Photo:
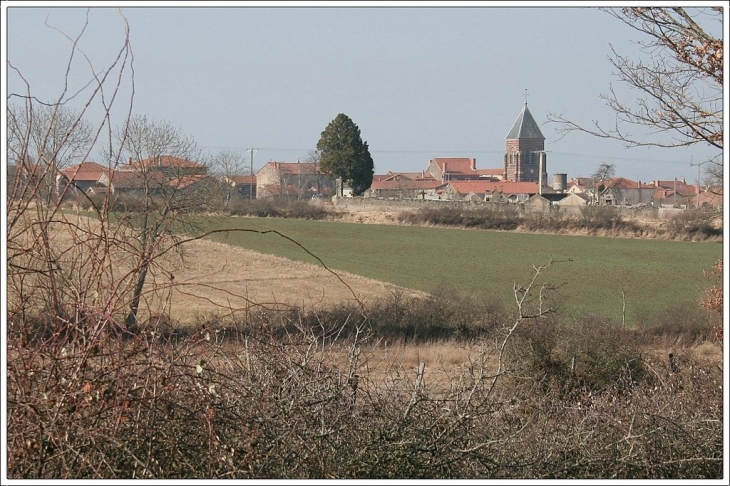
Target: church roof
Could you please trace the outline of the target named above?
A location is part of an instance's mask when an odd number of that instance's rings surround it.
[[[527,103],[525,103],[523,110],[519,115],[506,138],[507,140],[522,139],[538,139],[545,140],[545,139],[533,117],[527,107]]]

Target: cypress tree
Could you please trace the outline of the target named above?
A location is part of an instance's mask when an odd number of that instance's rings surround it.
[[[343,182],[348,184],[352,187],[353,195],[358,196],[362,194],[371,186],[374,172],[374,163],[369,151],[368,144],[362,140],[360,130],[356,124],[345,114],[339,114],[334,120],[330,122],[321,135],[317,148],[320,152],[320,170],[332,176],[341,178]]]

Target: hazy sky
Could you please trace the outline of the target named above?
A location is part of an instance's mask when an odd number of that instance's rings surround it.
[[[587,126],[594,120],[611,127],[615,115],[599,96],[612,86],[629,101],[640,95],[619,83],[607,58],[611,44],[620,54],[642,56],[631,41],[639,39],[639,34],[596,7],[497,7],[487,2],[437,3],[421,2],[418,7],[376,6],[357,8],[350,6],[313,7],[314,3],[302,2],[296,7],[252,7],[248,2],[220,2],[211,8],[207,4],[163,3],[154,8],[127,1],[121,12],[129,22],[134,74],[133,112],[169,122],[191,136],[211,154],[228,148],[248,155],[250,147],[258,149],[254,157],[255,170],[268,161],[295,162],[314,150],[323,129],[340,113],[346,114],[359,126],[363,140],[368,142],[377,173],[424,170],[431,157],[476,157],[478,168],[502,168],[506,136],[523,107],[527,88],[528,106],[546,138],[549,174],[567,173],[569,177],[591,175],[602,162],[615,164],[619,176],[642,180],[684,178],[694,183],[698,168],[689,166],[716,154],[703,145],[688,149],[624,148],[622,144],[574,132],[560,139],[555,124],[547,123],[547,113],[558,113]],[[26,79],[36,97],[50,101],[60,95],[70,50],[70,41],[46,23],[76,38],[86,19],[87,8],[26,7],[32,3],[12,2],[4,13],[7,59]],[[124,22],[116,9],[95,7],[89,11],[87,28],[78,43],[98,71],[111,65],[124,40]],[[74,59],[68,93],[74,93],[90,82],[91,70],[78,54]],[[120,123],[129,108],[130,80],[128,74],[116,102],[115,123]],[[17,73],[11,70],[6,79],[8,93],[26,91]],[[80,95],[68,104],[81,103]]]

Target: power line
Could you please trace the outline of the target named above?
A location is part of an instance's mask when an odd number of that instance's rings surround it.
[[[548,150],[544,152],[549,153],[563,155],[578,156],[587,158],[592,159],[600,159],[623,160],[630,161],[651,162],[664,163],[685,164],[687,160],[683,161],[669,160],[663,159],[663,160],[640,158],[636,158],[620,157],[612,156],[592,155],[573,153],[552,151]]]
[[[371,154],[426,154],[434,156],[436,154],[499,154],[504,153],[504,150],[406,150],[379,150],[370,150]],[[661,163],[682,164],[686,164],[687,161],[650,159],[637,157],[624,157],[597,155],[592,155],[576,153],[545,150],[546,153],[562,155],[583,157],[589,159],[602,159]],[[307,152],[313,150],[312,148],[287,148],[265,147],[259,149],[263,151],[282,152]],[[204,148],[213,149],[226,149],[249,150],[243,147],[223,146],[207,146]]]

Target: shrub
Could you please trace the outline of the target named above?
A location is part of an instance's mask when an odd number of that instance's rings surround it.
[[[682,303],[656,314],[639,329],[649,339],[649,343],[659,340],[672,345],[681,345],[690,346],[714,339],[713,328],[714,317],[713,313],[698,305],[693,305],[689,303]]]
[[[229,206],[229,210],[232,215],[238,215],[260,217],[275,217],[317,220],[329,219],[333,217],[337,214],[321,204],[313,204],[309,201],[301,200],[294,200],[286,198],[267,198],[250,200],[241,198],[236,198],[231,200]]]
[[[585,206],[581,208],[581,223],[586,227],[594,230],[601,229],[614,229],[620,226],[623,220],[620,212],[618,208],[610,206]]]
[[[438,289],[427,297],[405,298],[401,292],[395,291],[386,299],[373,303],[366,312],[375,335],[394,341],[400,340],[411,343],[422,343],[448,339],[467,340],[489,336],[501,322],[503,316],[501,305],[487,300],[482,301],[453,289]]]
[[[399,216],[399,222],[410,224],[424,224],[466,227],[470,228],[504,230],[513,230],[518,227],[522,218],[517,208],[512,205],[497,204],[484,207],[458,207],[454,206],[426,207],[417,212],[402,212]]]
[[[693,210],[682,211],[674,215],[666,224],[667,229],[673,237],[682,237],[695,240],[696,239],[702,240],[714,237],[722,236],[722,228],[716,228],[713,223],[716,216],[709,212]]]
[[[639,351],[632,331],[624,329],[619,323],[609,319],[595,316],[583,317],[570,324],[564,324],[552,315],[550,318],[530,321],[518,329],[510,349],[510,356],[519,366],[519,370],[549,388],[554,387],[567,393],[571,393],[577,388],[598,391],[628,380],[633,382],[642,378],[644,372],[639,356]]]

